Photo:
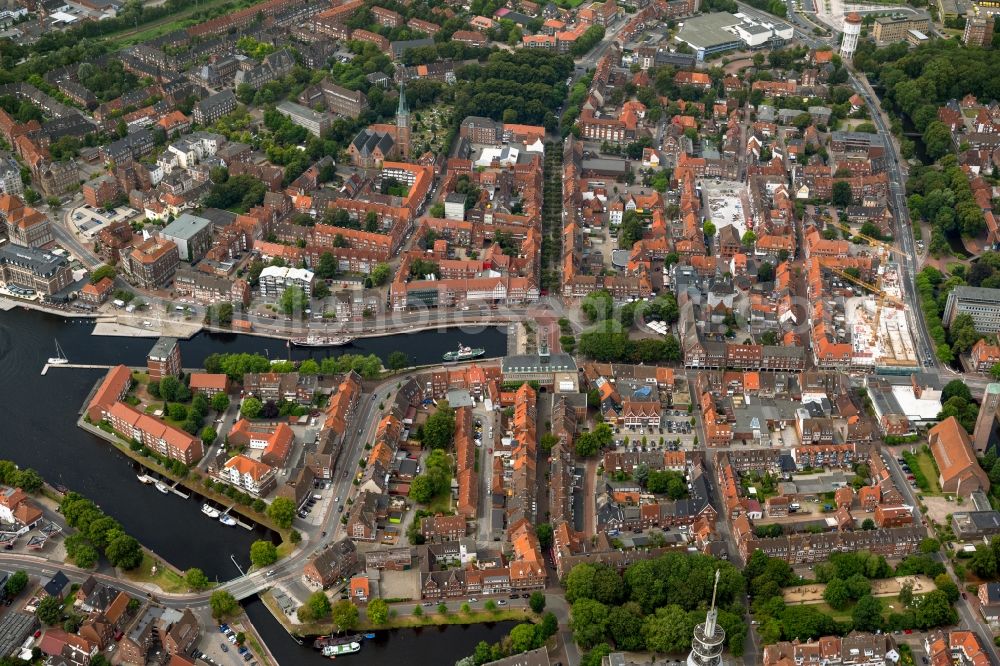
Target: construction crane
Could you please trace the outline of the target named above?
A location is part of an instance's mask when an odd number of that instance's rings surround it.
[[[861,287],[875,294],[878,298],[876,303],[875,318],[872,329],[872,333],[877,343],[879,335],[882,311],[886,303],[888,303],[900,309],[905,309],[906,306],[903,300],[884,291],[881,286],[869,283],[857,277],[838,267],[826,264],[821,262],[821,266],[851,283]],[[888,360],[887,364],[892,365],[897,364]]]
[[[905,303],[900,299],[887,293],[878,286],[865,281],[838,267],[821,262],[821,266],[844,279],[873,293],[885,299],[885,300],[898,307],[905,307]]]
[[[851,234],[866,241],[871,245],[879,248],[889,253],[895,253],[908,259],[910,255],[893,245],[879,239],[854,231],[847,225],[840,222],[831,222],[831,224]]]

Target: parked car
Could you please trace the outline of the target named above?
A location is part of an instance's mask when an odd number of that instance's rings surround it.
[[[224,653],[229,651],[229,647],[224,643],[220,643],[220,646]]]

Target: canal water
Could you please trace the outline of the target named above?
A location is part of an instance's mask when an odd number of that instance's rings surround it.
[[[196,499],[185,500],[175,495],[165,495],[137,481],[129,459],[111,448],[106,442],[75,427],[81,404],[104,370],[54,369],[40,377],[40,371],[47,358],[54,355],[56,338],[72,363],[142,365],[155,339],[91,336],[93,325],[89,320],[71,320],[35,311],[17,309],[0,313],[0,376],[2,380],[0,457],[37,469],[49,482],[64,485],[91,498],[150,549],[179,568],[201,567],[211,579],[227,580],[240,574],[233,560],[246,567],[251,541],[267,536],[237,527],[227,527],[204,516]],[[506,334],[492,327],[475,334],[454,330],[425,332],[360,340],[329,353],[374,353],[384,360],[393,350],[405,351],[416,364],[434,363],[461,342],[485,348],[489,357],[506,354]],[[272,358],[322,356],[322,350],[287,348],[282,340],[246,336],[202,334],[180,344],[184,366],[199,367],[210,353],[247,352],[269,353]]]
[[[361,653],[343,658],[367,666],[451,666],[458,660],[471,654],[480,640],[496,644],[518,623],[510,621],[501,622],[378,631],[375,639],[364,641]],[[304,666],[325,664],[329,661],[309,646],[296,644],[259,598],[254,597],[244,602],[247,614],[281,666],[300,665]]]

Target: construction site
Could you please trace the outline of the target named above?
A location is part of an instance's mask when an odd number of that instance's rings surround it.
[[[867,293],[847,300],[845,310],[853,348],[853,365],[874,368],[898,368],[915,367],[919,365],[914,341],[907,320],[905,310],[901,305],[902,297],[897,264],[889,263],[879,268],[879,294]]]

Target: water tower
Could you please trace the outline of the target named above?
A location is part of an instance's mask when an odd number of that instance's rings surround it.
[[[860,35],[862,24],[861,16],[855,12],[851,12],[844,18],[843,33],[843,37],[840,49],[840,54],[843,60],[852,60],[854,54],[856,50],[858,41]]]

